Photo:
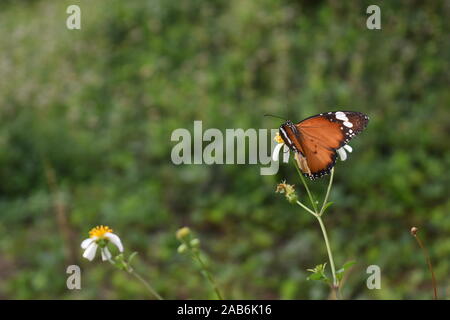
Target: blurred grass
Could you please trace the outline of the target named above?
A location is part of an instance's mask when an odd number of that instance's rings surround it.
[[[294,168],[284,165],[276,176],[259,176],[259,165],[172,165],[170,134],[175,128],[192,128],[193,120],[202,120],[204,128],[277,128],[279,121],[261,116],[265,113],[284,115],[295,121],[320,112],[342,109],[366,112],[372,119],[367,130],[351,144],[356,148],[349,161],[338,163],[331,200],[336,202],[325,218],[338,266],[355,257],[358,263],[344,288],[344,297],[363,299],[431,298],[430,278],[423,257],[409,233],[410,226],[417,226],[432,255],[441,298],[450,296],[450,250],[449,151],[449,7],[447,2],[398,1],[381,3],[382,31],[367,30],[365,11],[370,2],[306,1],[142,1],[76,1],[82,9],[82,31],[70,31],[65,28],[66,8],[75,1],[2,1],[0,7],[0,203],[0,297],[28,299],[145,298],[145,289],[105,264],[82,261],[79,245],[91,227],[100,224],[110,225],[122,238],[128,251],[138,250],[141,262],[137,267],[162,295],[169,298],[211,298],[215,296],[188,258],[176,254],[175,230],[187,224],[199,235],[213,271],[228,298],[326,299],[327,287],[306,281],[306,269],[327,260],[319,229],[311,217],[274,194],[275,184],[284,179],[299,185]],[[82,265],[82,291],[66,290],[66,265],[74,263]],[[365,268],[374,263],[382,269],[382,290],[367,290]],[[326,181],[315,183],[316,193],[321,191]]]

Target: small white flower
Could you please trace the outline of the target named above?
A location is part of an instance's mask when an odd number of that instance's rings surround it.
[[[102,260],[105,261],[110,260],[112,256],[112,255],[107,247],[103,247],[105,248],[102,248],[101,252]]]
[[[347,155],[346,151],[350,153],[352,152],[352,147],[348,145],[344,145],[344,146],[338,149],[337,148],[337,152],[339,156],[341,161],[345,161],[347,159]]]
[[[81,244],[81,248],[85,250],[82,256],[92,262],[96,254],[97,249],[100,245],[101,256],[103,261],[110,260],[112,255],[106,245],[107,242],[111,242],[117,247],[120,252],[123,252],[123,246],[120,239],[116,234],[112,233],[113,230],[106,226],[98,226],[89,231],[89,238],[84,240]]]
[[[85,249],[84,254],[83,252],[83,257],[91,261],[94,259],[98,246],[94,239],[86,239],[82,244],[82,248]],[[87,246],[83,246],[83,245],[86,241],[87,240],[93,240]]]

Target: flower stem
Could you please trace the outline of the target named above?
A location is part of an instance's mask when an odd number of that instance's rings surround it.
[[[207,267],[201,258],[199,253],[198,250],[194,250],[193,253],[194,258],[197,260],[200,265],[203,272],[204,272],[205,276],[213,288],[215,292],[215,293],[219,300],[223,300],[223,297],[215,281],[212,276]]]
[[[137,273],[134,270],[129,264],[124,262],[125,264],[123,269],[121,267],[121,270],[124,270],[126,271],[140,281],[151,294],[151,295],[155,297],[159,300],[164,300],[153,288],[148,282]],[[113,265],[117,267],[117,264],[110,258],[107,260]]]
[[[299,201],[296,201],[296,203],[304,209],[311,214],[315,216],[317,216],[317,213],[316,213],[309,208],[305,205]]]
[[[321,209],[319,213],[320,217],[324,213],[328,200],[330,194],[331,188],[333,182],[334,172],[334,168],[332,168],[329,183],[327,189],[327,191],[322,205]]]
[[[294,163],[298,173],[307,192],[309,198],[313,207],[313,211],[299,201],[297,201],[297,204],[310,213],[314,215],[319,222],[324,239],[327,250],[329,260],[332,273],[333,280],[332,289],[333,295],[337,300],[337,294],[339,287],[339,283],[336,276],[335,266],[331,248],[327,233],[326,228],[321,217],[326,209],[328,200],[330,193],[333,181],[334,173],[334,168],[332,168],[330,178],[325,196],[320,210],[318,210],[316,203],[312,194],[310,191],[297,162],[294,159]]]
[[[313,208],[316,213],[317,211],[317,206],[316,202],[313,197],[312,193],[311,193],[307,184],[300,169],[296,160],[294,158],[294,164],[296,168],[302,182],[306,190],[311,203]]]
[[[141,282],[146,288],[149,292],[159,300],[164,300],[153,288],[150,284],[137,273],[132,269],[130,270],[128,270],[128,272]]]
[[[419,237],[416,233],[413,233],[413,235],[422,250],[428,265],[429,270],[431,274],[434,297],[435,300],[438,300],[437,291],[437,289],[435,277],[431,261],[428,251],[422,242]]]
[[[320,225],[322,231],[326,246],[330,264],[332,272],[333,280],[333,290],[335,290],[339,285],[337,281],[335,269],[335,266],[333,257],[330,244],[329,242],[327,233],[326,228],[324,224],[320,215],[316,215],[316,217]]]

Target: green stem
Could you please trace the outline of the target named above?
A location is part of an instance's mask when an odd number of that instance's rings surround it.
[[[332,273],[333,281],[332,289],[335,298],[337,298],[336,288],[337,289],[339,288],[339,284],[337,280],[334,261],[327,233],[326,228],[321,217],[325,210],[328,199],[331,191],[331,187],[333,182],[334,172],[334,168],[332,168],[329,182],[326,194],[323,201],[320,211],[318,209],[315,202],[312,194],[309,189],[309,188],[297,163],[294,158],[294,164],[306,190],[314,210],[313,211],[299,201],[297,201],[297,204],[307,211],[315,216],[319,223],[322,231],[325,243],[327,250],[329,260]]]
[[[311,193],[307,184],[299,167],[298,166],[297,162],[294,157],[294,164],[302,182],[306,190],[311,203],[314,210],[315,212],[319,211],[317,209],[317,205],[313,197],[312,193]]]
[[[194,257],[199,263],[207,279],[213,288],[219,300],[223,300],[223,297],[217,285],[210,272],[209,272],[207,267],[201,258],[199,253],[198,250],[193,250],[193,253]]]
[[[304,209],[311,214],[315,216],[316,216],[318,215],[305,205],[299,201],[296,201],[296,203]]]
[[[137,273],[135,272],[131,266],[127,263],[126,262],[125,268],[127,269],[122,269],[120,270],[125,270],[130,274],[132,275],[142,283],[149,292],[159,300],[164,300],[153,288],[148,282]],[[110,258],[107,260],[113,265],[117,267],[115,262]]]
[[[149,292],[159,300],[164,300],[152,287],[149,283],[138,274],[132,269],[130,270],[128,270],[128,272],[141,282],[146,288]]]
[[[322,231],[326,246],[330,264],[332,272],[333,280],[333,289],[334,291],[337,287],[338,289],[338,284],[336,276],[334,260],[333,257],[330,244],[329,242],[327,233],[326,228],[324,224],[320,215],[316,215],[316,217],[319,222]]]
[[[324,212],[326,205],[327,204],[330,193],[333,180],[334,174],[334,168],[332,168],[329,183],[327,189],[327,190],[322,206],[320,211],[319,214],[321,217]]]

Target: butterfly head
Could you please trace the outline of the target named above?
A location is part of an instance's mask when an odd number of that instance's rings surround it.
[[[288,120],[282,124],[279,128],[279,133],[281,137],[284,142],[290,149],[294,151],[298,151],[296,147],[295,146],[294,140],[297,138],[298,134],[298,130],[294,123],[292,121]]]
[[[283,129],[286,133],[289,132],[295,132],[297,129],[294,123],[290,120],[286,120],[280,127],[280,134],[283,138],[284,135],[282,133]]]

